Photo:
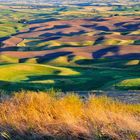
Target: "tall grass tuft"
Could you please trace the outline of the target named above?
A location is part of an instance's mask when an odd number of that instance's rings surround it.
[[[106,97],[100,97],[92,96],[87,99],[83,101],[78,95],[72,94],[67,95],[63,96],[53,96],[48,93],[38,92],[23,92],[17,93],[11,97],[3,99],[0,104],[0,132],[1,138],[16,140],[27,140],[50,139],[48,140],[55,139],[65,140],[69,139],[73,140],[74,139],[104,140],[138,140],[140,133],[140,105],[136,105],[126,104],[118,102]]]

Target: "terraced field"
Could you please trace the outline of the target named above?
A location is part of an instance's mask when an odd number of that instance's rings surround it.
[[[78,90],[92,90],[96,89],[111,90],[130,90],[128,89],[136,90],[140,90],[140,23],[139,10],[133,11],[127,13],[127,9],[123,11],[118,11],[116,7],[112,6],[112,7],[105,6],[101,7],[95,6],[78,6],[74,5],[72,6],[48,6],[39,8],[26,6],[1,6],[0,9],[1,10],[0,15],[1,19],[0,24],[0,88],[5,91],[9,92],[23,90],[39,90],[44,91],[51,88],[60,89],[64,91]],[[28,10],[30,8],[33,10]]]

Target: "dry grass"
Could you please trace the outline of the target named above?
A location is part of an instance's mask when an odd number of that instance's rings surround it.
[[[17,93],[12,97],[7,98],[2,100],[0,104],[0,127],[1,137],[4,137],[8,139],[18,140],[31,139],[62,139],[81,139],[104,140],[108,139],[117,140],[138,140],[140,132],[140,105],[133,105],[120,103],[106,97],[96,97],[92,96],[85,100],[81,100],[79,96],[72,94],[67,95],[63,97],[59,97],[52,94],[29,92],[20,92],[22,93]]]

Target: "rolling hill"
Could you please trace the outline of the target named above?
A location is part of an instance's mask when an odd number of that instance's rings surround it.
[[[76,4],[69,6],[64,5],[60,7],[55,5],[45,5],[41,7],[37,7],[26,5],[17,5],[2,5],[0,8],[1,12],[0,15],[1,19],[0,28],[0,71],[2,74],[0,77],[0,81],[1,89],[9,93],[14,91],[25,90],[37,90],[44,91],[52,88],[59,89],[63,91],[96,90],[139,90],[140,88],[139,84],[140,72],[139,74],[140,66],[140,30],[140,24],[139,11],[135,5],[129,7],[123,6],[119,9],[119,6],[108,6],[78,5]]]

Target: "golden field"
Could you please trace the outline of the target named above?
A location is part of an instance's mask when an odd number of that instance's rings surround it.
[[[64,96],[57,95],[52,91],[47,93],[39,92],[25,92],[23,91],[19,93],[15,93],[12,97],[2,97],[0,105],[0,130],[1,138],[16,140],[29,139],[33,140],[38,139],[58,139],[63,140],[68,139],[72,140],[76,139],[102,140],[138,140],[140,133],[140,104],[128,104],[122,103],[106,97],[102,97],[90,96],[85,100],[81,99],[78,95],[72,93]]]

